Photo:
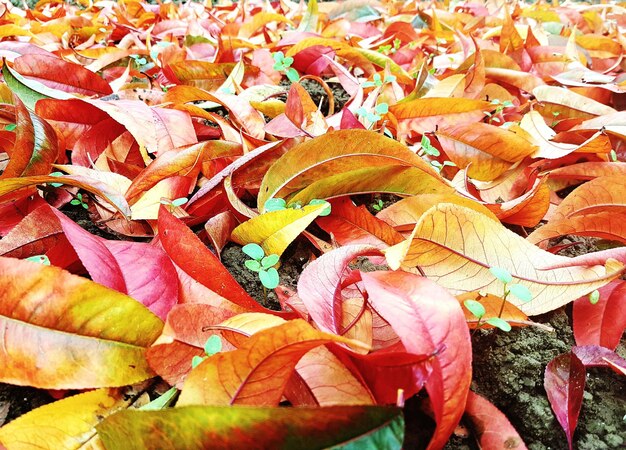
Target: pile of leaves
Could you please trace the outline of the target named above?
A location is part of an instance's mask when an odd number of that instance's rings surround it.
[[[572,304],[576,347],[547,364],[545,378],[546,393],[571,448],[583,396],[586,367],[601,366],[625,375],[626,362],[615,353],[626,325],[624,270],[626,257],[626,130],[624,61],[626,9],[616,4],[523,4],[353,0],[334,3],[266,1],[147,4],[136,0],[63,2],[42,0],[29,10],[0,4],[0,48],[3,82],[0,87],[0,382],[51,390],[60,399],[0,427],[0,443],[8,449],[32,446],[130,448],[401,448],[404,437],[403,402],[424,390],[422,407],[437,423],[427,448],[443,448],[464,415],[482,448],[525,448],[522,438],[490,401],[472,392],[472,333],[538,325],[528,318]],[[219,259],[223,250],[234,246],[246,255],[245,269],[256,275],[266,294],[259,303],[238,283]],[[608,249],[571,258],[558,255],[566,234],[603,239]],[[294,244],[306,249],[307,261],[295,287],[281,284],[281,268]],[[74,221],[77,211],[89,218],[89,227]]]

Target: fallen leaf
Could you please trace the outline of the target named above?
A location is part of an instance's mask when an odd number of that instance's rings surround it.
[[[573,353],[567,353],[558,356],[548,363],[545,373],[544,380],[544,386],[551,406],[558,421],[566,434],[569,448],[572,449],[572,439],[578,420],[583,398],[586,376],[585,367],[578,357]]]
[[[270,408],[202,406],[188,406],[158,411],[122,411],[108,418],[97,427],[98,434],[107,449],[121,450],[131,445],[142,447],[163,446],[165,435],[171,448],[182,450],[198,446],[206,448],[221,449],[252,447],[281,449],[296,448],[304,450],[351,445],[367,448],[382,442],[387,450],[401,449],[404,436],[404,421],[400,410],[396,408],[375,406],[337,406],[325,408]],[[156,427],[161,431],[157,434],[152,432]],[[207,435],[207,429],[215,431]],[[319,430],[325,430],[320,437]],[[259,428],[264,429],[263,433],[259,433]]]

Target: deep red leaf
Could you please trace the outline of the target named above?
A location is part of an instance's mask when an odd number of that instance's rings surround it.
[[[568,443],[570,450],[573,448],[572,440],[575,429],[577,425],[579,415],[582,404],[586,375],[585,367],[581,361],[574,353],[570,352],[556,357],[548,363],[545,371],[544,384],[548,399],[558,421],[561,425],[566,434]]]

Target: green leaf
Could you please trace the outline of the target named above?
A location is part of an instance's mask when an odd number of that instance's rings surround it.
[[[5,130],[8,131],[14,131],[16,129],[17,125],[14,123],[10,123],[6,125],[5,126]]]
[[[292,82],[298,82],[300,78],[300,77],[296,69],[292,68],[288,68],[285,72],[288,79]]]
[[[479,319],[483,317],[485,315],[486,311],[484,307],[480,302],[473,300],[466,300],[465,302],[464,300],[464,305],[473,315]]]
[[[589,294],[589,302],[592,304],[597,304],[600,298],[600,294],[598,290],[595,290]]]
[[[77,199],[72,199],[70,202],[71,205],[80,205],[81,203],[81,201]]]
[[[286,209],[286,202],[284,199],[280,198],[270,198],[265,202],[264,207],[264,211],[267,212],[281,210]]]
[[[222,346],[223,348],[221,337],[218,335],[211,335],[207,340],[204,346],[204,350],[207,356],[212,356],[222,351]]]
[[[401,450],[404,437],[404,421],[401,409],[389,406],[351,406],[280,408],[240,406],[185,406],[156,411],[123,410],[108,417],[96,427],[105,448],[109,450],[125,450],[131,448],[164,448],[165,443],[170,450],[179,450],[203,448],[213,449],[236,448],[258,448],[311,450],[325,448]]]
[[[167,391],[163,394],[158,397],[147,404],[139,408],[139,410],[148,411],[161,410],[166,408],[172,404],[176,397],[179,392],[177,388],[173,387]]]
[[[503,331],[508,332],[511,330],[511,325],[506,321],[500,318],[496,317],[493,317],[486,320],[486,323],[498,328]]]
[[[261,246],[255,243],[251,243],[242,247],[242,251],[247,255],[256,260],[259,261],[265,256],[265,252]]]
[[[25,260],[34,262],[49,266],[50,265],[50,261],[47,255],[35,255],[24,259]]]
[[[520,284],[512,284],[508,286],[509,292],[521,300],[525,302],[532,300],[532,294],[529,289],[525,286]]]
[[[182,198],[179,198],[172,200],[171,205],[172,203],[172,206],[178,207],[183,205],[187,203],[188,201],[188,199],[184,197],[180,197]]]
[[[271,268],[266,271],[261,269],[259,272],[259,278],[264,287],[268,289],[273,289],[277,287],[279,283],[279,276],[277,271],[275,268]]]
[[[388,113],[389,109],[388,104],[386,103],[381,103],[376,105],[375,110],[377,114],[384,114]]]
[[[436,147],[432,146],[430,139],[425,135],[423,135],[421,141],[421,146],[425,153],[431,156],[440,156],[440,152],[439,151]]]
[[[202,357],[197,355],[193,357],[191,363],[192,369],[196,368],[198,365],[204,361],[205,357]]]
[[[260,271],[262,267],[259,261],[255,260],[247,260],[243,263],[248,269],[254,272],[258,272]]]
[[[492,274],[499,280],[503,283],[506,284],[510,283],[512,280],[512,275],[505,269],[497,267],[490,267],[489,269]]]
[[[325,200],[321,199],[312,199],[309,203],[309,205],[318,205],[325,204],[328,206],[318,215],[321,217],[328,216],[331,212],[331,204]]]
[[[263,258],[261,262],[261,265],[263,269],[267,269],[277,264],[279,260],[279,256],[275,254],[271,254]]]

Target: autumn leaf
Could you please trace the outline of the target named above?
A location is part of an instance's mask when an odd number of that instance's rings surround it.
[[[297,448],[302,450],[351,445],[365,448],[372,447],[391,450],[402,448],[404,421],[400,410],[396,408],[372,406],[337,406],[325,408],[269,408],[202,406],[187,406],[160,411],[122,411],[108,418],[97,427],[98,433],[106,448],[123,450],[130,444],[142,447],[163,446],[165,435],[170,448],[183,450],[197,446],[219,449],[238,448],[269,448],[282,449]],[[161,431],[157,434],[152,432],[156,426]],[[319,434],[319,430],[324,430],[323,436]],[[264,431],[259,434],[260,426]],[[215,431],[207,434],[207,430]]]
[[[138,302],[122,294],[54,267],[2,257],[0,261],[0,285],[5,293],[4,300],[0,307],[0,316],[4,331],[4,345],[1,352],[4,364],[0,371],[0,381],[51,389],[77,389],[119,386],[135,383],[154,376],[145,359],[145,350],[157,337],[163,325],[161,321]],[[115,327],[107,326],[114,323]]]
[[[568,258],[554,255],[537,248],[521,237],[492,220],[487,220],[474,210],[451,204],[442,204],[432,208],[423,215],[407,241],[385,250],[387,261],[392,269],[400,266],[419,267],[422,273],[455,293],[478,291],[498,295],[502,293],[503,285],[489,272],[489,268],[495,266],[507,270],[513,277],[514,282],[527,287],[531,292],[532,300],[527,302],[511,297],[510,301],[528,315],[540,314],[557,308],[608,283],[622,273],[623,265],[612,259],[605,259],[605,265],[576,265],[548,270],[542,268],[569,262]]]
[[[577,425],[579,415],[582,403],[586,377],[585,367],[577,356],[571,352],[558,356],[548,363],[545,373],[544,380],[544,385],[549,401],[558,421],[566,434],[569,448],[573,449],[572,442],[574,431]]]
[[[481,447],[486,448],[512,448],[523,450],[527,448],[522,439],[503,413],[496,408],[493,404],[483,397],[470,391],[467,400],[465,412],[475,431],[477,439]]]
[[[0,428],[0,443],[9,448],[24,448],[28,446],[37,447],[44,438],[47,446],[58,448],[76,448],[80,446],[97,445],[99,440],[95,427],[108,416],[128,406],[131,402],[132,396],[127,396],[124,389],[97,389],[89,392],[78,394],[38,408],[22,416]]]
[[[307,187],[316,181],[323,182],[325,178],[331,179],[336,192],[333,196],[352,193],[337,183],[342,175],[347,176],[353,173],[362,186],[351,192],[374,191],[368,187],[368,183],[377,184],[376,190],[383,190],[389,174],[382,173],[379,179],[364,178],[365,173],[358,170],[386,169],[386,166],[397,166],[397,169],[416,169],[410,175],[417,178],[405,192],[415,194],[438,190],[446,190],[447,186],[429,165],[403,145],[393,141],[376,133],[364,130],[338,130],[308,141],[293,148],[275,162],[267,172],[261,185],[258,200],[259,211],[263,212],[266,201],[274,197],[284,198]],[[296,200],[306,201],[301,194]],[[327,198],[320,196],[315,198]]]
[[[320,345],[334,342],[344,344],[358,351],[367,350],[367,346],[359,342],[338,336],[317,331],[301,319],[296,319],[279,326],[257,332],[238,349],[231,352],[220,353],[208,358],[189,374],[185,382],[178,404],[182,406],[192,404],[277,406],[287,382],[300,358],[310,350]]]

